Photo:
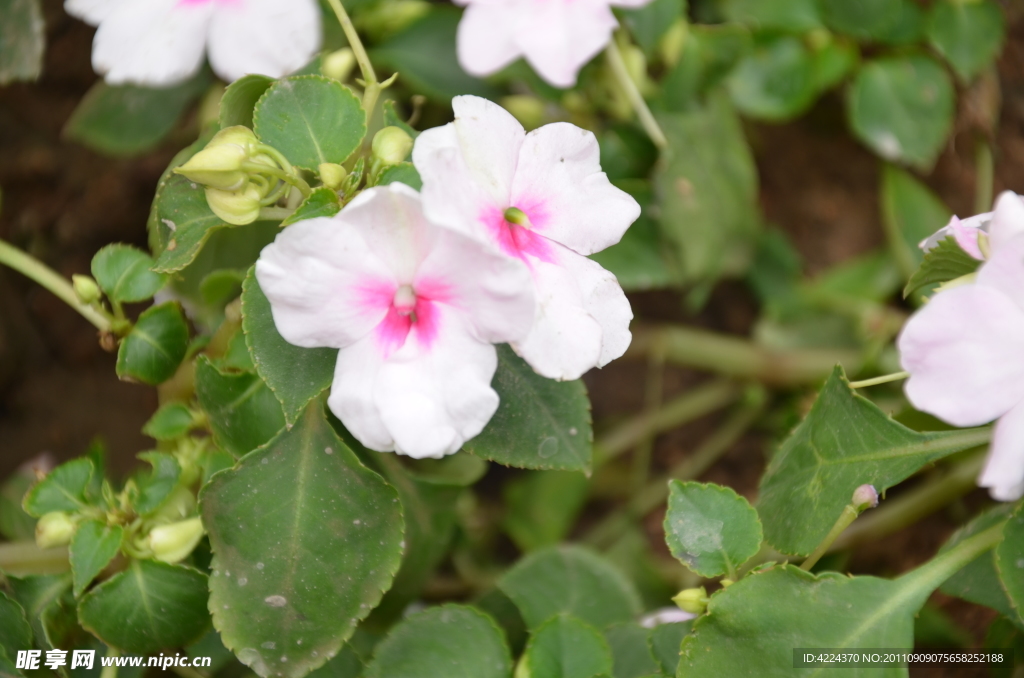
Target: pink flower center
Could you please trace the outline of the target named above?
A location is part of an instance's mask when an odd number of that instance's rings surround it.
[[[361,286],[357,292],[361,296],[360,304],[369,311],[378,312],[382,307],[386,307],[386,315],[374,330],[377,343],[385,359],[403,347],[412,335],[422,349],[429,351],[439,332],[441,319],[438,304],[451,301],[449,286],[438,280],[422,279],[413,284],[397,285],[393,282],[377,281]]]
[[[479,218],[489,231],[501,250],[508,255],[517,257],[529,265],[531,257],[546,262],[553,262],[554,253],[547,238],[539,233],[547,224],[549,218],[542,201],[521,200],[517,206],[506,209],[489,206],[484,209]]]

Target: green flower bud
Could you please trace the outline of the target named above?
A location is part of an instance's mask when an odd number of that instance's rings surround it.
[[[382,129],[375,134],[372,143],[372,152],[375,157],[387,165],[397,164],[405,160],[413,146],[413,140],[409,134],[397,126],[390,126]]]
[[[75,274],[72,277],[73,288],[78,299],[83,303],[89,305],[93,304],[99,301],[101,297],[101,291],[97,284],[90,276]]]
[[[322,73],[327,77],[340,81],[347,80],[355,65],[356,61],[353,51],[349,48],[345,47],[329,54],[324,57],[322,61],[321,68]]]
[[[213,188],[206,188],[206,197],[211,210],[220,218],[230,224],[237,225],[246,225],[257,220],[261,207],[260,202],[263,196],[255,185],[249,184],[242,190],[232,191],[220,190]]]
[[[665,33],[658,44],[658,48],[661,58],[667,66],[672,67],[676,65],[681,57],[687,40],[689,35],[689,26],[685,19],[680,18],[673,23]]]
[[[708,599],[705,587],[700,587],[683,590],[672,599],[681,610],[695,614],[703,614],[707,606]]]
[[[336,191],[340,189],[344,183],[348,175],[347,171],[341,165],[333,163],[325,163],[318,166],[319,175],[324,185],[332,190]]]
[[[186,487],[178,485],[158,511],[146,518],[154,524],[164,524],[177,522],[182,520],[186,517],[195,513],[197,504],[194,493]]]
[[[190,519],[157,527],[151,530],[147,538],[147,545],[153,553],[155,559],[170,564],[176,563],[187,557],[195,548],[204,534],[204,530],[200,517],[195,517]]]
[[[55,511],[43,515],[36,524],[35,537],[37,545],[42,549],[46,549],[69,544],[76,529],[76,525],[67,512]]]
[[[250,160],[252,148],[258,141],[253,132],[244,126],[234,126],[225,129],[215,135],[203,150],[196,154],[175,172],[184,176],[194,182],[213,188],[225,191],[237,191],[245,186],[247,174],[241,169],[243,164]]]

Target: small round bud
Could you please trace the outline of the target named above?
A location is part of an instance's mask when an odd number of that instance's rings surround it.
[[[76,295],[81,302],[88,305],[94,304],[100,300],[101,296],[101,291],[97,284],[90,276],[75,274],[72,277],[72,284]]]
[[[206,188],[206,197],[211,210],[220,218],[229,224],[238,225],[246,225],[257,220],[261,207],[260,202],[262,198],[258,188],[252,184],[248,184],[242,191],[228,191],[211,188]]]
[[[75,523],[67,512],[55,511],[43,515],[36,524],[35,537],[37,545],[42,549],[46,549],[69,544],[76,529]]]
[[[318,166],[319,175],[324,185],[332,190],[336,191],[340,189],[348,175],[347,171],[341,165],[333,163],[323,163]]]
[[[871,484],[865,484],[857,487],[852,496],[851,503],[859,512],[872,508],[877,507],[879,500],[878,492]]]
[[[157,527],[151,530],[147,538],[147,544],[153,553],[154,559],[171,564],[176,563],[187,557],[194,549],[201,539],[204,533],[204,529],[200,517],[195,517],[190,519]]]
[[[413,140],[409,134],[397,126],[390,126],[382,129],[375,134],[372,143],[372,151],[373,155],[387,165],[397,164],[405,160],[413,146]]]
[[[349,48],[345,47],[329,54],[324,57],[321,64],[321,71],[325,76],[339,81],[343,81],[347,80],[355,65],[356,61],[353,51]]]
[[[699,615],[703,613],[707,607],[708,599],[705,587],[701,587],[683,590],[672,599],[681,610]]]

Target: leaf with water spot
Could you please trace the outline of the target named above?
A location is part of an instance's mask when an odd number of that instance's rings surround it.
[[[260,676],[300,678],[338,653],[361,619],[368,615],[391,584],[401,560],[404,526],[398,495],[381,477],[364,467],[326,422],[322,400],[312,401],[298,422],[262,447],[245,456],[235,468],[215,475],[200,494],[201,511],[213,551],[210,608],[225,645]]]
[[[729,488],[716,485],[672,480],[670,484],[670,494],[664,524],[667,543],[672,554],[694,572],[708,579],[728,573],[734,574],[740,565],[757,553],[762,542],[762,527],[756,511],[746,500]]]

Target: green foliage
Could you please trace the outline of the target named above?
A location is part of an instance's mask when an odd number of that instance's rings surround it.
[[[722,0],[723,11],[729,20],[748,24],[760,29],[787,31],[797,33],[813,30],[822,26],[821,11],[817,0],[779,0],[768,2],[761,0]]]
[[[209,614],[207,610],[207,576],[188,567],[145,560],[132,560],[128,568],[89,591],[79,600],[78,613],[81,624],[108,645],[127,653],[148,654],[167,648],[179,647],[197,640],[209,626]]]
[[[80,523],[71,542],[69,551],[73,580],[73,592],[76,597],[80,596],[89,585],[111,561],[119,551],[124,534],[123,528],[116,525],[112,526],[98,520],[87,520]]]
[[[562,546],[535,552],[522,559],[499,579],[498,586],[516,604],[528,626],[534,629],[551,617],[563,613],[572,615],[599,629],[621,622],[631,621],[640,611],[639,596],[629,581],[607,561],[588,550],[573,546]]]
[[[820,0],[821,11],[826,25],[830,29],[856,37],[863,40],[879,40],[895,27],[901,18],[902,6],[901,0],[860,0],[854,3],[847,0]]]
[[[38,518],[47,513],[55,511],[76,511],[85,507],[89,501],[87,493],[96,471],[93,461],[88,458],[78,458],[58,466],[32,487],[24,497],[23,508],[29,515]]]
[[[403,162],[386,168],[380,175],[376,185],[385,185],[396,182],[404,184],[418,190],[422,189],[422,181],[418,172],[412,163],[407,162]]]
[[[168,302],[150,308],[142,313],[128,335],[123,338],[118,351],[116,369],[119,378],[154,385],[160,384],[172,377],[185,356],[189,340],[188,328],[180,307],[176,302]]]
[[[762,527],[756,511],[746,500],[729,488],[715,485],[672,480],[670,484],[670,494],[664,524],[667,543],[672,554],[694,572],[708,578],[727,574],[733,576],[740,565],[758,552],[762,539]]]
[[[924,258],[918,244],[947,224],[951,215],[950,211],[932,192],[909,173],[887,164],[883,169],[881,191],[882,215],[890,247],[906,278],[911,278]]]
[[[118,303],[143,301],[151,298],[166,283],[166,276],[149,270],[156,264],[147,253],[128,245],[114,244],[103,248],[94,256],[91,266],[92,276],[110,300]]]
[[[407,618],[395,626],[384,640],[377,646],[373,660],[366,669],[365,678],[510,678],[512,667],[510,652],[501,631],[490,617],[471,607],[449,604],[424,610]]]
[[[635,9],[627,9],[622,12],[627,26],[640,47],[649,55],[655,51],[659,41],[670,28],[674,22],[684,17],[688,2],[684,0],[655,0],[643,6]]]
[[[855,78],[848,100],[850,123],[855,136],[883,158],[906,163],[923,170],[930,169],[941,151],[953,126],[955,95],[953,84],[943,67],[927,56],[910,55],[882,58],[865,63]],[[848,3],[844,0],[836,1],[853,7],[871,3]]]
[[[159,452],[147,452],[138,454],[138,458],[150,464],[152,468],[149,472],[142,474],[138,479],[138,492],[134,502],[135,511],[140,515],[145,516],[158,510],[170,496],[177,485],[181,475],[181,468],[177,460],[170,454]]]
[[[19,603],[0,591],[0,657],[16,658],[18,651],[28,649],[34,646],[32,629],[25,615],[25,611]]]
[[[953,0],[940,0],[930,7],[927,22],[927,34],[929,42],[950,64],[961,80],[968,81],[993,64],[1002,47],[1006,28],[1002,12],[997,4],[988,0],[969,2]]]
[[[993,555],[1000,582],[1016,614],[1016,623],[1024,625],[1024,503],[1019,503],[1003,530],[1003,540],[997,546]]]
[[[761,41],[738,64],[727,81],[732,100],[740,112],[752,117],[776,121],[789,119],[809,107],[817,93],[816,82],[815,60],[812,54],[799,38],[784,35]]]
[[[668,255],[657,222],[643,214],[627,231],[620,242],[589,257],[613,273],[624,290],[635,291],[670,287],[676,281],[677,275],[672,261]]]
[[[256,374],[249,372],[220,371],[206,356],[198,358],[195,375],[197,396],[200,404],[208,415],[215,440],[221,448],[237,457],[244,455],[269,441],[285,426],[285,418],[280,404],[265,382]]]
[[[188,433],[195,425],[195,418],[191,408],[177,401],[163,404],[143,427],[143,433],[159,441],[176,439]]]
[[[675,676],[680,660],[681,643],[692,628],[693,621],[661,624],[654,627],[650,632],[648,639],[648,645],[651,653],[658,663],[662,673],[667,676]]]
[[[613,660],[609,644],[596,629],[578,618],[562,614],[554,617],[539,626],[531,636],[516,674],[531,678],[595,678],[600,675],[611,675]]]
[[[289,424],[294,423],[310,400],[325,390],[332,383],[337,355],[337,349],[325,348],[308,349],[292,345],[280,336],[273,321],[270,304],[255,278],[254,269],[250,269],[243,284],[242,302],[243,326],[246,341],[257,372],[282,405],[285,418]]]
[[[872,484],[880,493],[905,479],[927,464],[942,457],[986,443],[990,433],[985,429],[918,433],[894,421],[872,403],[850,389],[842,368],[836,367],[807,416],[775,453],[762,479],[757,507],[763,523],[766,541],[783,553],[805,555],[810,553],[830,530],[858,486]]]
[[[663,80],[661,99],[666,109],[672,112],[682,113],[695,109],[699,111],[707,95],[729,74],[735,65],[751,47],[750,33],[743,27],[727,24],[717,25],[698,25],[691,27],[678,62]]]
[[[482,458],[510,466],[533,469],[590,471],[592,455],[592,434],[589,403],[583,381],[557,382],[540,376],[507,346],[498,346],[498,367],[492,385],[500,398],[499,408],[483,432],[464,444],[464,449]]]
[[[150,221],[150,234],[159,237],[160,247],[154,271],[172,273],[180,270],[192,263],[207,240],[216,230],[229,227],[209,207],[202,187],[192,183],[183,176],[172,173],[159,183]]]
[[[913,274],[903,291],[903,296],[907,297],[923,287],[946,282],[974,273],[982,263],[968,254],[959,246],[954,238],[950,236],[939,242],[937,246],[925,254],[922,264]]]
[[[607,629],[604,634],[612,652],[613,660],[613,668],[611,675],[615,678],[640,678],[644,676],[657,674],[660,669],[650,651],[647,643],[649,631],[635,622],[628,622],[615,625]]]
[[[0,86],[18,80],[34,80],[38,78],[42,70],[45,45],[45,28],[40,0],[0,0]]]
[[[24,509],[22,505],[24,497],[36,480],[30,469],[24,468],[18,470],[5,481],[0,487],[0,535],[12,541],[27,540],[32,538],[34,534],[35,520]]]
[[[252,129],[254,125],[253,114],[256,105],[259,100],[275,81],[275,79],[260,75],[247,75],[232,83],[226,88],[220,102],[219,115],[219,125],[221,129],[240,125]]]
[[[319,187],[312,192],[310,196],[303,201],[292,215],[283,220],[281,224],[282,228],[303,220],[321,217],[332,217],[342,209],[337,193],[327,187]]]
[[[506,483],[504,490],[505,514],[501,525],[520,549],[527,552],[554,545],[564,539],[575,522],[586,501],[589,485],[587,478],[580,472],[552,471],[536,471]]]
[[[397,493],[377,475],[365,468],[326,423],[321,402],[314,400],[294,426],[243,459],[234,469],[215,475],[201,493],[201,511],[213,550],[210,609],[225,645],[263,678],[274,674],[300,678],[338,652],[356,626],[379,601],[398,569],[402,550],[403,521]]]
[[[359,147],[366,132],[366,115],[359,100],[351,90],[337,81],[322,76],[308,75],[282,79],[271,85],[259,99],[253,112],[254,130],[262,142],[282,152],[293,165],[313,171],[322,163],[343,163]]]

